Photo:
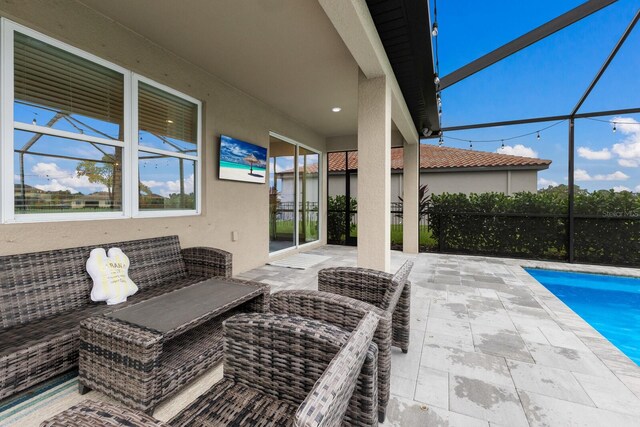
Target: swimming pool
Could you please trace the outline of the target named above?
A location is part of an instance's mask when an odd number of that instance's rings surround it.
[[[524,269],[543,285],[637,364],[640,365],[640,279],[627,277],[567,272],[536,269]]]

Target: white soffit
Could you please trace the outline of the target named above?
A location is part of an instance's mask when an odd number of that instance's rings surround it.
[[[128,28],[164,48],[218,77],[222,80],[282,112],[324,136],[352,134],[357,131],[357,108],[358,64],[318,2],[314,0],[135,0],[78,0],[83,4]],[[332,112],[331,107],[342,107],[339,113]]]
[[[398,129],[408,143],[419,143],[419,138],[410,113],[388,59],[367,6],[365,0],[318,0],[324,10],[338,32],[360,68],[367,78],[386,76],[392,92],[392,118]]]

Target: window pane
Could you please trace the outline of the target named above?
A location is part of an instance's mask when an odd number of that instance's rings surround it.
[[[195,193],[195,174],[196,162],[194,161],[149,153],[139,152],[139,210],[196,210]]]
[[[328,153],[328,189],[329,195],[327,208],[328,212],[327,219],[327,238],[330,243],[356,245],[357,231],[357,151]]]
[[[357,171],[358,167],[358,156],[357,151],[349,151],[347,154],[347,169],[350,170]]]
[[[122,148],[62,138],[36,133],[16,130],[14,134],[14,180],[15,214],[102,211],[120,211],[122,207]]]
[[[298,201],[299,209],[299,244],[302,244],[318,240],[319,236],[319,155],[300,146],[298,159],[299,181],[298,185],[299,197]]]
[[[198,109],[197,105],[147,84],[140,82],[139,87],[138,115],[139,139],[139,145],[160,149],[194,155],[197,155],[197,115]]]
[[[95,136],[123,140],[124,94],[124,76],[117,72],[30,37],[16,32],[14,46],[15,121]]]
[[[271,136],[269,151],[269,178],[270,182],[269,205],[269,216],[270,230],[269,251],[273,252],[295,246],[295,221],[296,217],[295,202],[295,176],[294,172],[295,162],[295,146]]]

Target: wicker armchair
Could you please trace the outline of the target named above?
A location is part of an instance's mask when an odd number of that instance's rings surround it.
[[[378,324],[378,316],[369,312],[360,322],[357,328],[350,334],[343,330],[327,323],[295,316],[267,314],[240,314],[225,321],[225,349],[224,378],[166,424],[159,423],[144,414],[113,405],[88,401],[67,410],[40,424],[47,427],[96,425],[107,426],[115,425],[171,427],[245,425],[317,427],[358,426],[376,426],[375,414],[377,410],[377,347],[371,341]]]
[[[376,270],[351,267],[345,267],[331,268],[320,270],[318,276],[318,290],[333,293],[345,296],[369,303],[392,314],[393,329],[392,334],[392,345],[401,349],[404,353],[408,352],[410,333],[410,284],[408,277],[414,262],[406,261],[398,271],[393,275]]]
[[[277,291],[271,295],[270,309],[273,313],[295,315],[327,322],[349,331],[355,330],[360,322],[370,311],[378,315],[380,319],[373,340],[378,347],[378,415],[380,423],[384,422],[386,415],[386,409],[390,395],[391,345],[392,318],[391,314],[368,303],[340,295],[325,292],[309,290]]]

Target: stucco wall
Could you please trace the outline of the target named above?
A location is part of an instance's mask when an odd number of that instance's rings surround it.
[[[537,171],[526,171],[511,171],[511,185],[508,184],[509,176],[509,171],[443,172],[421,172],[420,177],[420,185],[428,184],[430,193],[434,194],[451,193],[466,193],[464,194],[491,192],[502,192],[506,194],[509,188],[511,194],[524,191],[537,192]],[[399,202],[398,196],[402,196],[403,189],[402,174],[393,173],[391,177],[391,202]],[[331,175],[329,179],[329,196],[344,194],[344,175]],[[357,175],[353,174],[351,180],[351,197],[357,197]]]
[[[264,146],[269,146],[269,131],[273,131],[321,151],[325,152],[325,139],[321,136],[261,102],[224,83],[212,75],[154,44],[114,22],[74,1],[4,1],[0,2],[0,15],[101,57],[203,101],[203,191],[202,216],[155,219],[128,219],[101,221],[77,221],[31,224],[0,224],[0,254],[9,254],[157,236],[178,234],[184,247],[200,245],[219,247],[234,253],[234,271],[240,272],[264,263],[268,258],[268,186],[217,180],[217,148],[220,134],[225,134]],[[239,231],[239,241],[231,242],[232,231]]]
[[[529,192],[537,192],[537,171],[513,171],[511,174],[511,193],[522,192],[526,191]]]
[[[434,173],[430,172],[421,174],[420,183],[429,185],[429,189],[433,194],[450,193],[463,193],[468,194],[473,193],[496,192],[500,192],[508,194],[524,191],[537,192],[537,171],[477,171],[475,172],[450,172]]]
[[[435,194],[448,193],[463,193],[468,194],[472,193],[495,192],[507,193],[507,171],[492,171],[490,172],[464,172],[433,173],[421,174],[420,181],[421,185],[427,184],[431,193]]]
[[[294,202],[294,192],[295,190],[294,185],[295,181],[292,176],[287,176],[282,179],[282,187],[283,188],[279,189],[282,194],[279,199],[282,203]],[[306,196],[308,202],[315,202],[319,200],[319,192],[318,179],[314,177],[306,179]],[[302,186],[300,177],[299,180],[300,180],[299,187],[300,189]]]

